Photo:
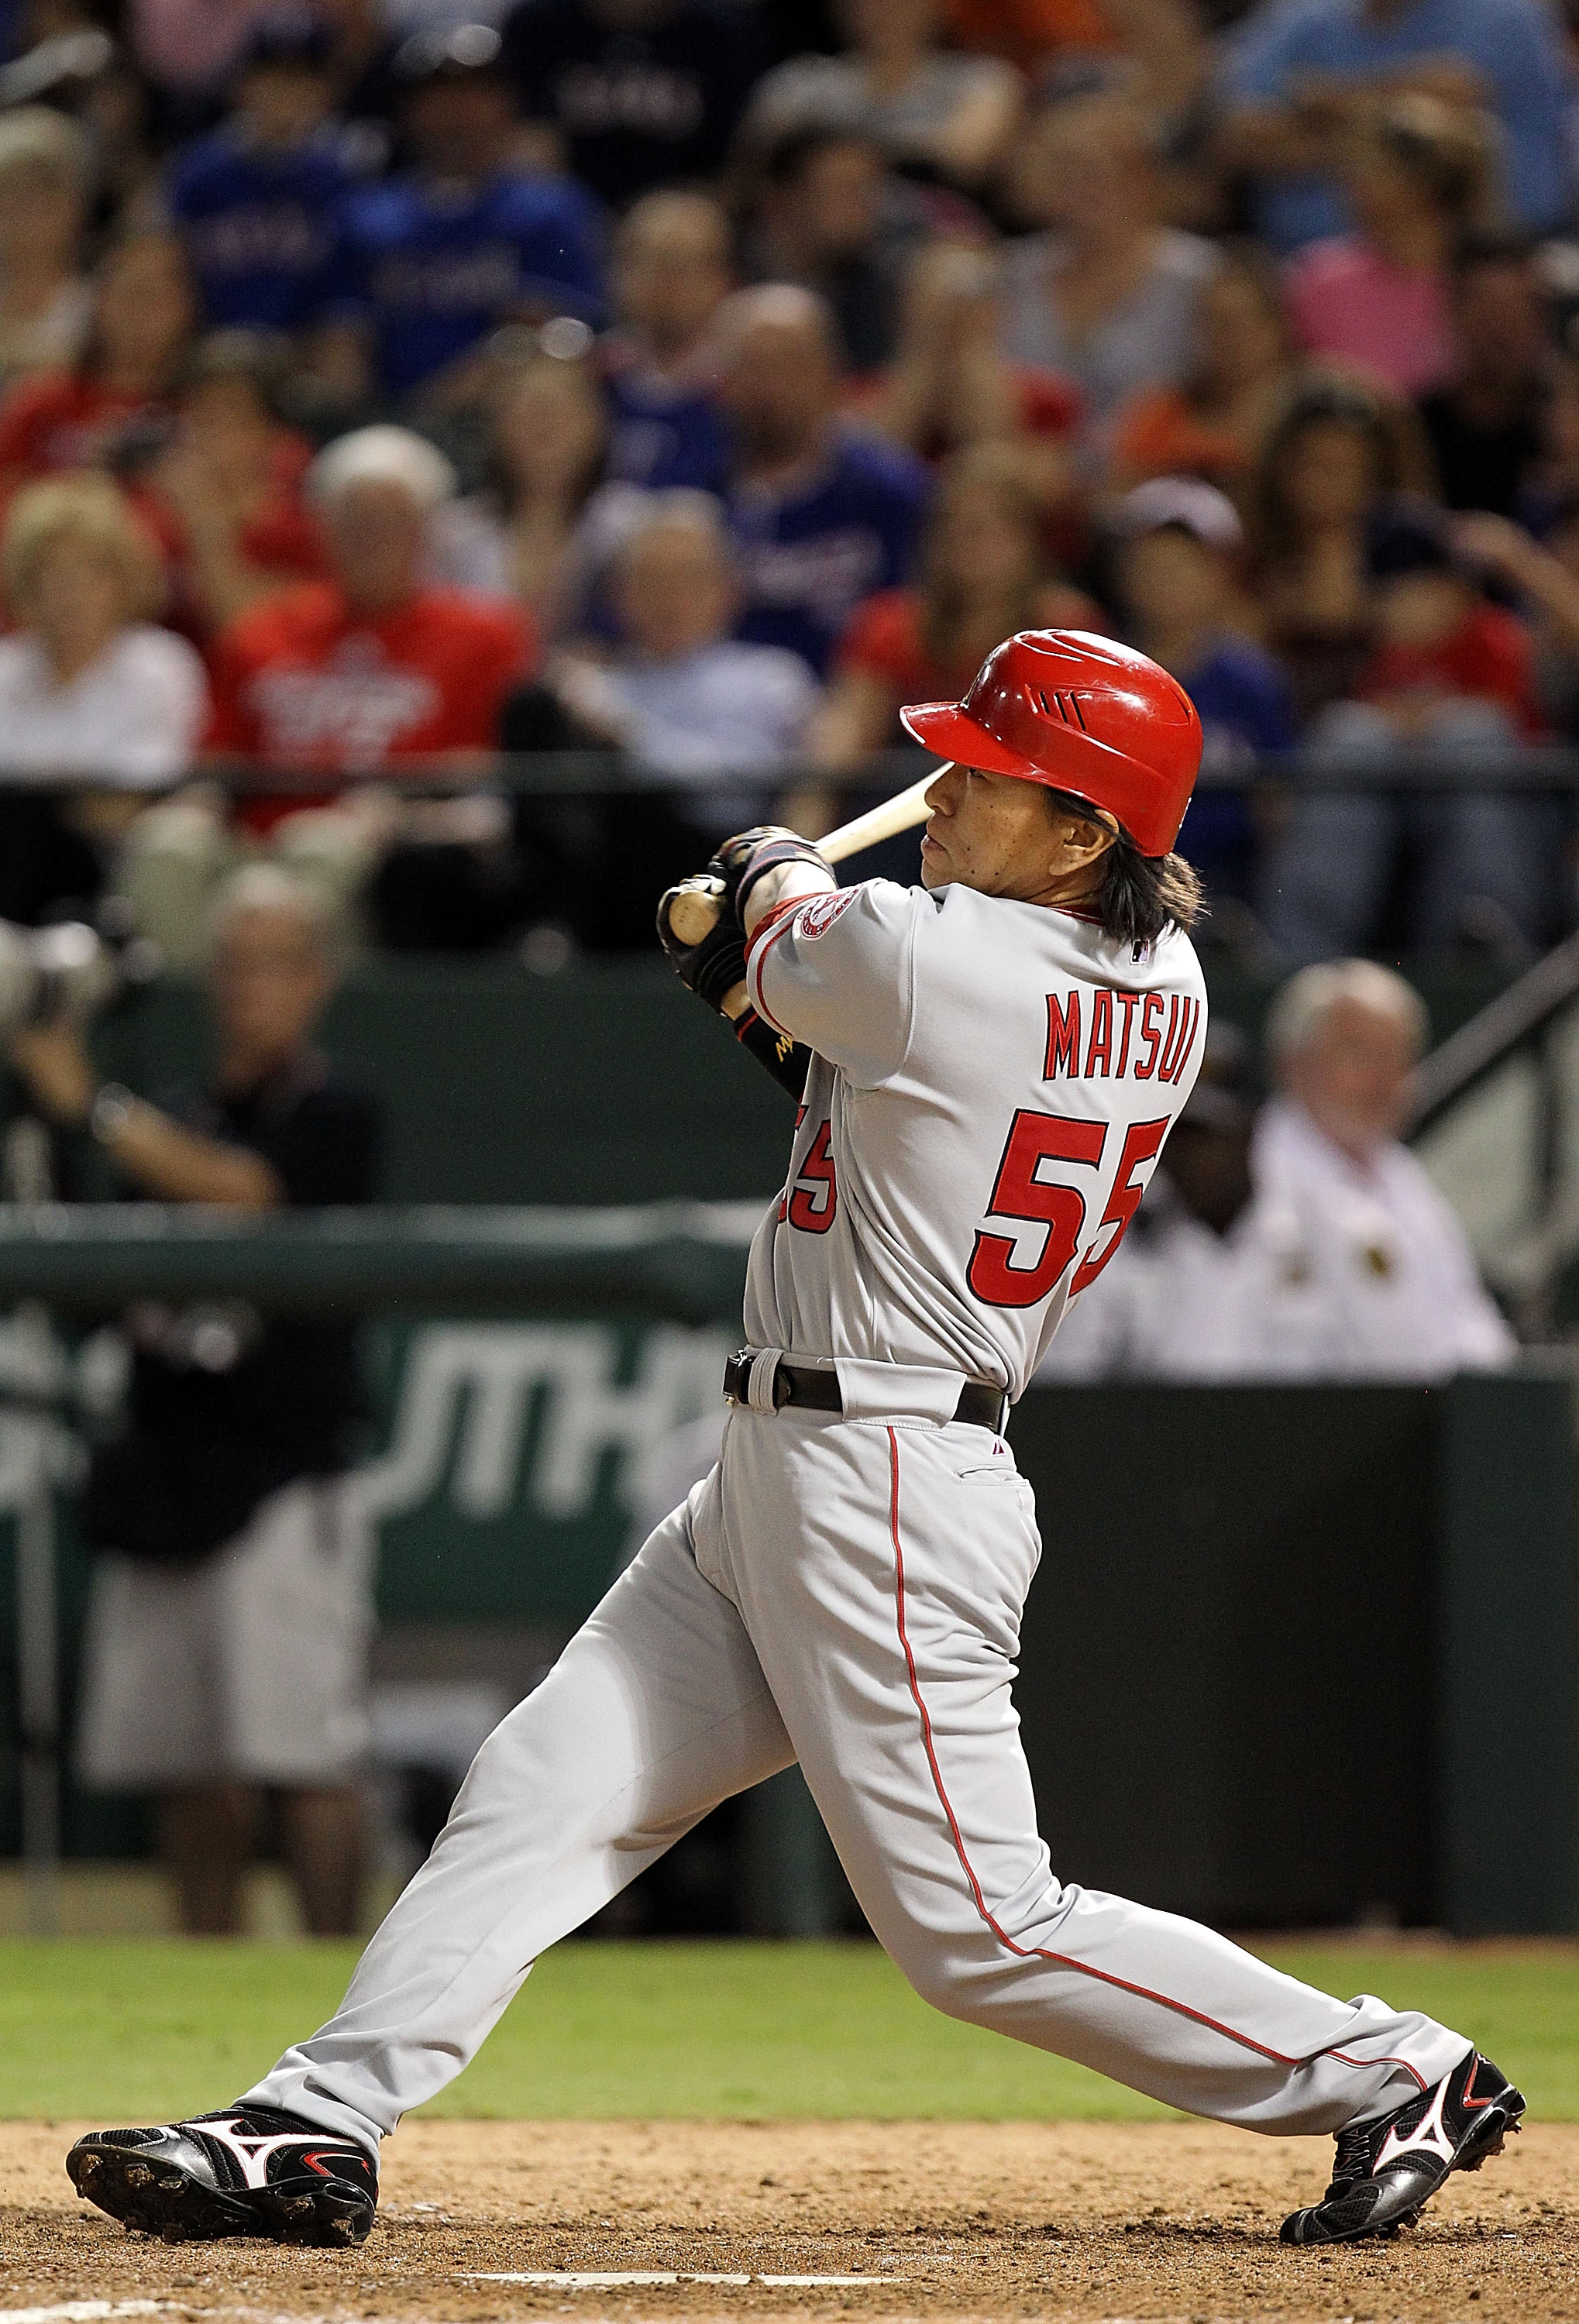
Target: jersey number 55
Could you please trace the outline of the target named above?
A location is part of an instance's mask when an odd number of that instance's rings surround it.
[[[978,1230],[967,1275],[970,1289],[984,1305],[1010,1308],[1031,1307],[1049,1295],[1083,1247],[1087,1211],[1085,1196],[1076,1185],[1041,1176],[1043,1164],[1055,1161],[1099,1171],[1111,1124],[1021,1110],[1016,1112],[1002,1154],[987,1211],[989,1217],[1046,1229],[1039,1257],[1028,1264],[1018,1257],[1028,1238]],[[1129,1125],[1108,1203],[1069,1288],[1072,1297],[1093,1283],[1117,1248],[1145,1190],[1133,1183],[1135,1171],[1157,1157],[1169,1126],[1169,1116]]]

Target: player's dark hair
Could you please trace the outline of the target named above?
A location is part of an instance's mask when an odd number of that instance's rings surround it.
[[[1171,923],[1187,933],[1205,913],[1202,881],[1194,868],[1177,852],[1157,858],[1144,857],[1128,836],[1121,835],[1103,858],[1103,878],[1095,903],[1104,933],[1117,942],[1130,943],[1158,938]]]
[[[1118,944],[1154,940],[1171,924],[1188,933],[1206,910],[1201,878],[1185,858],[1174,852],[1155,859],[1143,856],[1129,835],[1121,832],[1103,856],[1101,881],[1092,900],[1104,934]],[[1048,788],[1046,794],[1051,808],[1091,821],[1090,807],[1077,798]]]

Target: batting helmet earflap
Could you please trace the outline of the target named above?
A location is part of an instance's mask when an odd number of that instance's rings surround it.
[[[1091,632],[1050,630],[1020,632],[993,650],[961,701],[906,706],[899,714],[906,729],[927,748],[961,765],[1036,781],[1070,794],[1111,814],[1145,857],[1161,857],[1172,849],[1194,787],[1202,754],[1202,728],[1195,706],[1182,687],[1153,660],[1129,646]]]

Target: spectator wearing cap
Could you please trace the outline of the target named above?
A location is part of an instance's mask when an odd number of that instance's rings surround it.
[[[1351,223],[1337,174],[1342,144],[1355,117],[1381,96],[1412,89],[1432,95],[1460,109],[1485,106],[1501,125],[1501,197],[1518,224],[1534,234],[1553,231],[1565,216],[1572,185],[1566,145],[1567,76],[1557,23],[1539,0],[1262,0],[1232,38],[1222,85],[1223,122],[1217,143],[1219,166],[1249,178],[1255,231],[1284,254],[1344,233]]]
[[[311,14],[299,12],[266,17],[254,27],[231,83],[229,116],[219,127],[180,150],[170,169],[166,191],[167,209],[189,254],[208,326],[299,334],[318,321],[323,303],[338,209],[353,181],[339,134],[329,124],[334,98],[328,33]]]
[[[1529,636],[1516,617],[1485,599],[1473,567],[1455,553],[1445,518],[1429,503],[1401,498],[1380,507],[1369,526],[1368,567],[1374,595],[1376,643],[1351,700],[1333,705],[1313,728],[1307,745],[1314,758],[1371,770],[1380,779],[1367,790],[1300,792],[1267,870],[1264,918],[1278,951],[1287,961],[1318,961],[1377,942],[1399,852],[1407,841],[1415,863],[1408,917],[1408,940],[1420,949],[1447,951],[1470,946],[1515,957],[1548,939],[1556,914],[1554,868],[1558,839],[1546,801],[1476,789],[1388,791],[1385,773],[1399,758],[1460,767],[1482,754],[1505,753],[1541,729]]]
[[[1450,286],[1449,316],[1452,344],[1450,376],[1418,405],[1444,501],[1450,509],[1514,515],[1525,485],[1538,470],[1544,452],[1543,430],[1554,369],[1546,303],[1534,250],[1524,237],[1489,235],[1465,239],[1454,256]]]
[[[1457,237],[1483,212],[1492,146],[1490,123],[1415,92],[1387,98],[1353,121],[1342,146],[1342,177],[1359,231],[1308,246],[1289,264],[1286,292],[1297,339],[1310,355],[1362,373],[1396,395],[1415,396],[1441,385],[1453,371],[1454,355],[1447,298],[1448,265]]]
[[[525,172],[512,160],[516,106],[500,60],[500,35],[490,26],[468,23],[448,32],[415,34],[400,51],[394,67],[403,89],[401,124],[417,160],[416,169],[353,193],[343,208],[341,235],[326,305],[335,327],[325,367],[343,383],[370,386],[386,400],[465,398],[477,392],[476,358],[489,335],[502,324],[565,315],[597,321],[605,311],[599,220],[587,192],[569,178]]]
[[[720,314],[718,402],[732,432],[727,506],[743,591],[737,635],[755,643],[790,647],[821,678],[855,607],[876,592],[908,582],[915,562],[928,493],[927,470],[912,456],[845,431],[838,419],[840,375],[836,327],[824,301],[799,287],[778,284],[734,293]]]
[[[730,223],[720,204],[699,191],[656,190],[637,199],[615,230],[610,274],[616,323],[600,350],[610,414],[609,475],[612,480],[646,488],[721,490],[727,462],[727,434],[712,396],[712,326],[734,281]]]
[[[1213,1028],[1198,1080],[1129,1232],[1099,1280],[1072,1305],[1039,1377],[1046,1380],[1120,1376],[1196,1379],[1432,1379],[1505,1364],[1515,1351],[1512,1333],[1481,1286],[1463,1227],[1399,1137],[1408,1111],[1409,1082],[1427,1029],[1419,996],[1400,977],[1369,961],[1313,966],[1290,980],[1272,1006],[1267,1040],[1279,1094],[1259,1108],[1243,1039],[1233,1027]]]
[[[1197,479],[1167,476],[1140,484],[1119,503],[1113,518],[1116,594],[1131,639],[1179,679],[1196,704],[1205,733],[1204,767],[1227,771],[1288,751],[1297,739],[1294,704],[1287,676],[1270,654],[1234,627],[1242,612],[1240,582],[1244,532],[1232,503],[1213,486]],[[1216,934],[1227,936],[1221,908],[1229,897],[1247,903],[1252,889],[1254,828],[1242,793],[1198,790],[1188,813],[1187,851],[1219,908]]]
[[[535,655],[535,636],[523,610],[425,584],[433,517],[454,495],[454,471],[431,444],[403,429],[378,425],[344,437],[319,456],[308,477],[308,496],[326,529],[330,578],[287,590],[254,607],[222,633],[213,652],[215,714],[208,742],[216,756],[322,778],[338,788],[349,779],[397,771],[403,761],[442,761],[480,778],[490,765],[502,704]],[[189,960],[204,899],[241,853],[267,842],[328,886],[345,907],[401,828],[401,820],[349,801],[337,808],[328,794],[243,799],[229,826],[192,803],[177,802],[144,819],[126,870],[127,890],[143,926],[174,958]]]
[[[1020,116],[1024,88],[1020,75],[998,55],[964,55],[938,45],[939,11],[933,0],[844,0],[836,12],[847,46],[843,55],[801,55],[777,66],[758,83],[741,134],[747,149],[763,149],[789,132],[809,129],[851,133],[872,138],[891,163],[911,167],[964,188],[978,188],[1002,160]]]
[[[556,134],[573,174],[616,213],[647,190],[711,180],[719,174],[761,60],[752,14],[725,0],[522,0],[504,22],[504,60],[525,116]]]
[[[0,115],[0,387],[41,370],[69,369],[80,356],[91,322],[92,293],[82,269],[82,244],[94,175],[92,150],[82,128],[61,114],[42,106],[25,106]]]

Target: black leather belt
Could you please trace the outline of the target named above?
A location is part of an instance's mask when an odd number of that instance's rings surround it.
[[[796,1365],[781,1359],[774,1370],[772,1392],[775,1410],[789,1406],[841,1415],[844,1408],[840,1384],[835,1370]],[[961,1389],[952,1419],[1003,1433],[1010,1410],[1008,1396],[986,1382],[965,1381]],[[748,1405],[753,1351],[743,1351],[725,1360],[723,1391],[725,1401],[743,1406]]]

